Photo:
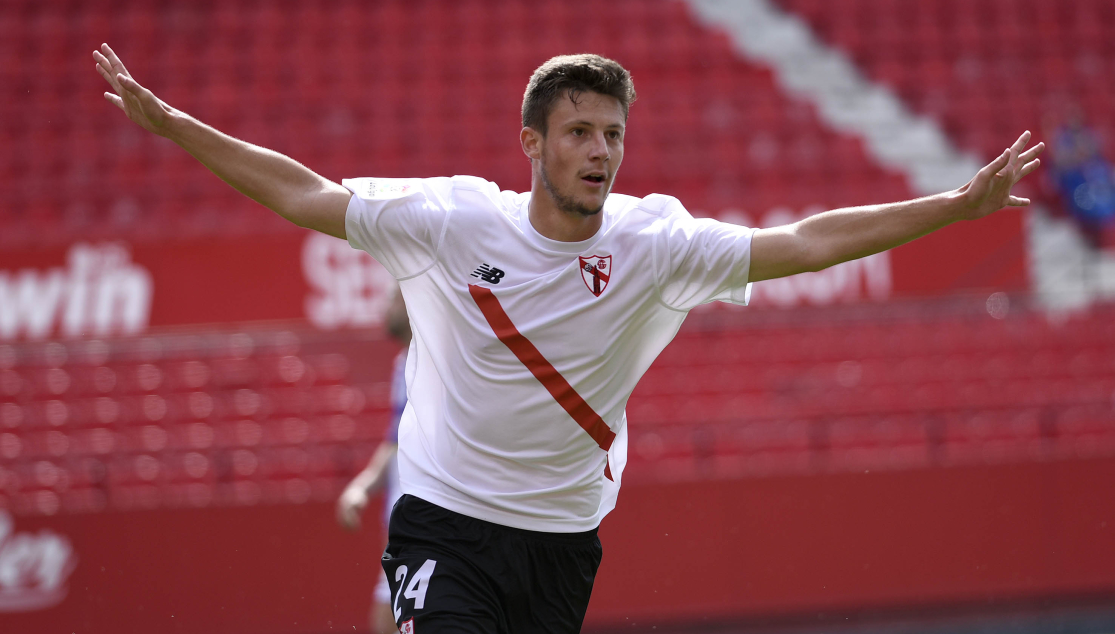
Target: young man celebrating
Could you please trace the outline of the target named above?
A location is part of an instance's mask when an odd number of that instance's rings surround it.
[[[1029,132],[958,190],[907,202],[829,211],[788,226],[757,230],[691,216],[676,198],[655,194],[642,199],[608,194],[623,158],[627,109],[636,96],[629,74],[617,62],[593,55],[561,56],[547,61],[532,75],[523,101],[520,143],[532,166],[531,192],[516,195],[476,177],[328,181],[289,158],[227,136],[166,105],[133,80],[107,44],[94,54],[99,71],[115,90],[105,96],[141,127],[175,141],[232,186],[297,224],[342,238],[371,254],[398,279],[410,313],[414,334],[406,369],[409,398],[399,430],[399,468],[403,494],[392,515],[383,566],[391,584],[394,618],[404,632],[577,632],[581,626],[601,554],[596,528],[615,503],[626,460],[626,401],[642,374],[674,335],[690,308],[714,300],[746,304],[750,282],[817,270],[892,248],[957,221],[981,218],[1005,206],[1024,206],[1030,201],[1010,195],[1013,184],[1037,167],[1042,144],[1026,150]]]

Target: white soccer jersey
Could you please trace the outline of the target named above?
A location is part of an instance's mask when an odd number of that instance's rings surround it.
[[[674,197],[652,195],[642,199],[613,194],[606,199],[600,231],[590,240],[568,244],[540,236],[528,219],[529,193],[500,192],[496,185],[478,178],[345,179],[352,193],[345,226],[350,244],[371,254],[399,280],[412,325],[413,337],[407,363],[408,400],[399,431],[399,468],[402,491],[461,514],[512,527],[546,532],[578,532],[594,529],[615,504],[627,453],[625,404],[641,376],[676,333],[689,309],[712,300],[747,303],[752,229],[691,216]]]

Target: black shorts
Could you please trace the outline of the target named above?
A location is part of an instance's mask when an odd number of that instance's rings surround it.
[[[595,530],[573,534],[537,532],[503,526],[461,515],[410,495],[403,495],[393,508],[389,524],[388,543],[381,562],[391,589],[392,608],[401,632],[420,634],[519,634],[550,633],[573,634],[580,631],[603,550]]]

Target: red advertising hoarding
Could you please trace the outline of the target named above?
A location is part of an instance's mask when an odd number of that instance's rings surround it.
[[[322,329],[372,326],[378,324],[394,283],[389,274],[367,254],[350,248],[344,241],[309,231],[288,234],[245,238],[220,238],[133,245],[124,242],[76,243],[63,248],[0,252],[0,341],[131,335],[166,326],[276,320],[305,320]],[[983,222],[977,230],[963,224],[890,252],[839,265],[828,270],[758,283],[753,294],[754,305],[787,307],[884,300],[895,297],[990,289],[1017,290],[1024,286],[1021,229],[1017,212],[1006,212]],[[758,219],[759,226],[791,222],[803,216],[778,209]],[[753,221],[728,212],[729,220]]]
[[[707,623],[748,616],[849,611],[866,608],[922,608],[961,603],[1006,603],[1040,597],[1081,597],[1115,593],[1115,510],[1107,484],[1115,481],[1115,460],[1107,458],[943,469],[762,478],[641,485],[636,471],[600,530],[605,552],[585,627]],[[0,518],[0,584],[0,630],[13,633],[70,632],[117,634],[159,631],[216,634],[265,634],[364,631],[382,540],[373,521],[358,535],[337,528],[329,501],[304,504],[195,509],[170,509],[38,517]]]

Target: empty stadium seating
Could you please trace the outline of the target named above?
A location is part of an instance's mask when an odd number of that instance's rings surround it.
[[[958,302],[952,308],[938,302],[856,308],[845,311],[750,312],[732,326],[716,313],[695,316],[649,371],[629,402],[631,478],[658,480],[839,470],[944,467],[961,464],[1060,459],[1106,455],[1115,449],[1115,325],[1110,308],[1058,321],[1028,310],[995,320],[974,303]]]
[[[710,312],[694,315],[649,371],[629,401],[629,481],[667,481],[889,469],[944,468],[956,465],[1084,458],[1115,453],[1115,312],[1108,308],[1059,321],[1022,309],[996,320],[979,304],[958,300],[792,311]],[[0,346],[0,504],[20,513],[90,512],[103,509],[302,502],[330,499],[366,463],[389,417],[387,370],[395,347],[377,334],[325,333],[297,328]]]
[[[0,191],[0,249],[113,237],[149,241],[219,233],[247,234],[296,230],[223,184],[171,143],[140,131],[101,99],[104,84],[88,55],[103,41],[112,42],[137,78],[170,103],[236,136],[288,153],[333,179],[358,175],[408,176],[471,173],[523,191],[528,175],[516,142],[522,89],[531,71],[552,54],[591,50],[617,57],[633,72],[641,99],[631,108],[627,156],[616,191],[676,194],[695,210],[850,204],[910,195],[905,179],[868,161],[860,141],[824,127],[810,107],[785,96],[769,70],[736,56],[726,36],[697,26],[684,2],[631,0],[608,3],[493,0],[365,3],[342,0],[317,2],[57,3],[11,0],[0,11],[0,53],[21,63],[0,66]],[[1060,459],[1115,452],[1115,321],[1109,308],[1057,323],[1026,310],[999,321],[980,311],[867,306],[848,313],[757,313],[722,324],[716,314],[695,317],[647,375],[629,403],[631,479],[668,479],[941,466],[971,462]],[[246,504],[327,499],[365,462],[387,421],[386,343],[373,337],[365,347],[298,329],[160,335],[133,339],[0,346],[0,504],[23,514],[168,505]],[[893,87],[914,110],[934,116],[961,147],[990,156],[1018,129],[1040,130],[1051,106],[1069,102],[1080,105],[1115,157],[1115,132],[1107,115],[1114,104],[1115,4],[1099,1],[779,0],[876,79]]]
[[[782,95],[769,71],[733,55],[727,37],[696,26],[685,3],[671,1],[598,3],[554,1],[526,4],[508,0],[359,3],[343,0],[300,3],[233,1],[217,3],[47,3],[13,0],[0,13],[0,52],[21,62],[0,70],[0,118],[6,151],[0,154],[0,187],[6,194],[0,213],[0,246],[25,246],[85,239],[165,240],[174,236],[288,231],[294,228],[233,191],[171,143],[141,131],[101,98],[105,82],[94,72],[90,52],[106,40],[115,47],[136,77],[169,103],[240,138],[285,152],[333,179],[359,175],[426,176],[471,172],[522,192],[530,182],[517,141],[522,90],[533,68],[553,54],[590,50],[617,57],[633,72],[641,99],[632,107],[627,155],[616,191],[641,195],[660,191],[681,197],[692,209],[717,212],[730,207],[764,211],[774,205],[847,204],[910,194],[902,177],[882,170],[866,158],[858,142],[821,126],[811,109]],[[593,21],[578,19],[591,10]]]
[[[362,338],[283,330],[162,336],[131,340],[74,342],[0,347],[0,499],[16,512],[94,511],[109,508],[310,501],[331,497],[364,465],[381,436],[389,415],[387,369],[396,346],[376,336]]]
[[[522,87],[533,68],[552,53],[592,49],[621,59],[634,73],[641,98],[631,112],[628,159],[616,189],[635,194],[662,191],[680,196],[693,208],[717,212],[728,207],[839,205],[910,194],[902,176],[885,173],[865,156],[857,141],[822,127],[809,107],[784,97],[767,70],[733,54],[726,36],[697,27],[683,1],[595,3],[551,0],[526,6],[510,0],[430,1],[415,9],[403,2],[361,3],[342,0],[309,3],[207,2],[169,5],[153,2],[74,4],[13,0],[0,15],[0,52],[21,62],[1,70],[0,119],[6,151],[0,154],[0,187],[6,194],[0,213],[0,244],[9,246],[71,241],[74,237],[153,239],[218,232],[255,233],[294,229],[229,189],[172,144],[140,131],[100,98],[105,83],[94,71],[89,53],[103,41],[112,41],[136,76],[165,100],[235,135],[291,154],[329,177],[476,173],[511,189],[526,189],[527,177],[515,139]],[[848,52],[870,76],[894,87],[913,109],[936,117],[958,145],[990,157],[1020,128],[1041,131],[1046,117],[1069,104],[1079,105],[1115,157],[1115,132],[1111,128],[1114,10],[1109,2],[1091,0],[1067,3],[1015,0],[986,3],[940,0],[925,2],[782,0],[781,6],[805,19],[822,38]],[[590,7],[596,19],[587,23],[575,19]]]
[[[1072,2],[1048,2],[1041,0],[997,0],[993,2],[861,0],[829,3],[823,0],[778,0],[783,7],[806,20],[823,39],[847,52],[866,73],[896,90],[912,108],[937,119],[957,144],[988,158],[1000,154],[1005,139],[1026,128],[1050,138],[1053,126],[1074,108],[1082,111],[1088,124],[1096,129],[1109,157],[1115,156],[1115,133],[1109,113],[1115,108],[1114,65],[1115,5],[1105,0],[1076,0]]]

